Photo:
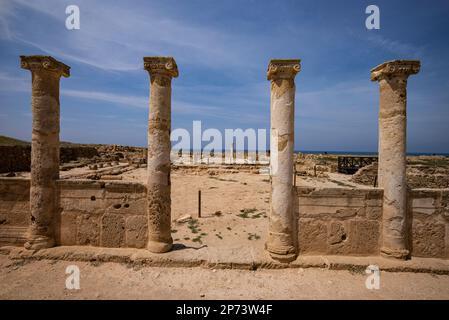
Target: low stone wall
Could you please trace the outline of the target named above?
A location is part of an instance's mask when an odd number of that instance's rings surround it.
[[[382,215],[382,202],[383,190],[374,188],[370,189],[354,189],[332,188],[320,189],[297,187],[298,246],[300,254],[375,255],[379,254],[381,239]],[[410,191],[408,197],[410,221],[409,230],[409,239],[412,256],[442,258],[449,258],[449,189],[415,189]]]
[[[140,183],[120,182],[108,182],[85,180],[59,180],[61,213],[58,231],[56,238],[59,245],[88,245],[106,247],[132,247],[141,248],[145,247],[147,240],[146,195],[146,187]]]
[[[58,245],[87,245],[107,247],[132,247],[141,248],[145,247],[147,240],[146,195],[146,187],[140,183],[120,182],[108,182],[85,180],[58,180],[60,192],[60,214],[56,219],[56,240]],[[14,178],[0,178],[0,245],[22,245],[25,241],[25,233],[30,220],[29,197],[29,180]]]
[[[146,186],[138,183],[83,180],[58,180],[60,212],[56,220],[56,238],[58,245],[85,245],[107,247],[126,247],[145,248],[147,240]],[[382,190],[374,188],[368,189],[355,189],[333,188],[317,189],[297,186],[296,209],[298,245],[300,255],[324,254],[333,255],[357,255],[361,256],[378,255],[381,241],[382,211]],[[441,258],[449,258],[449,189],[415,189],[409,192],[410,236],[410,245],[413,256]],[[29,180],[18,178],[0,178],[0,245],[23,245],[30,217],[29,200]]]
[[[26,239],[26,233],[30,218],[30,206],[29,202],[30,192],[30,183],[29,179],[13,178],[0,178],[0,245],[23,245]]]
[[[449,189],[413,189],[410,194],[409,199],[409,208],[411,208],[413,220],[411,221],[412,229],[411,239],[412,255],[422,257],[444,257],[449,258]]]
[[[16,172],[23,171],[30,171],[31,157],[31,146],[0,146],[0,173]]]
[[[322,254],[363,255],[378,255],[381,231],[382,203],[382,190],[376,189],[352,189],[332,188],[320,189],[297,187],[298,248],[300,254]]]
[[[67,162],[76,160],[79,158],[89,158],[89,159],[99,155],[98,151],[95,147],[83,146],[66,146],[60,148],[60,162],[63,163],[67,163]]]

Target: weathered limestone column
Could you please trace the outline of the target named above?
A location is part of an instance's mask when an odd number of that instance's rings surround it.
[[[176,63],[174,59],[170,57],[144,57],[144,68],[150,73],[150,104],[148,134],[148,162],[147,166],[148,174],[147,190],[148,213],[148,228],[149,232],[147,249],[152,252],[161,253],[171,250],[173,241],[171,235],[171,201],[170,160],[171,144],[170,140],[171,122],[171,79],[178,76],[178,71]]]
[[[59,177],[59,143],[60,121],[59,82],[61,76],[69,77],[71,68],[49,56],[21,56],[21,67],[30,70],[32,75],[32,137],[31,160],[31,176],[30,199],[31,222],[28,232],[28,240],[25,244],[26,249],[39,249],[51,247],[55,245],[54,232],[54,223],[57,212],[57,190],[56,181]]]
[[[270,163],[271,185],[271,203],[269,219],[269,230],[268,239],[266,243],[266,249],[272,258],[282,261],[288,262],[296,259],[296,247],[294,233],[296,229],[294,225],[294,216],[293,199],[294,195],[293,184],[294,134],[295,83],[294,79],[296,75],[300,70],[300,60],[271,60],[267,72],[267,79],[271,81],[271,105],[270,109],[271,117]]]
[[[383,201],[382,235],[381,255],[402,259],[406,259],[409,255],[407,243],[407,225],[406,221],[407,211],[406,148],[406,88],[409,75],[418,73],[420,69],[420,61],[396,60],[383,63],[371,70],[371,81],[379,81],[380,89],[379,134],[379,156],[378,177],[379,187],[383,189],[384,194]]]

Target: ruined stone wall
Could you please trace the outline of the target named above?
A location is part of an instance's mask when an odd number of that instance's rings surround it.
[[[0,146],[0,173],[16,172],[25,171],[30,171],[31,157],[31,146]],[[60,162],[64,163],[81,158],[91,158],[98,155],[96,148],[83,146],[75,146],[71,147],[60,147]]]
[[[56,238],[59,245],[87,245],[107,247],[132,247],[141,248],[145,247],[147,239],[146,194],[146,187],[140,183],[120,182],[107,182],[84,180],[60,180],[58,183],[60,191],[60,205],[62,209],[60,216],[60,231]]]
[[[30,219],[30,205],[29,201],[30,195],[30,179],[12,178],[0,178],[0,245],[23,245],[26,239],[25,235]]]
[[[23,171],[30,171],[31,155],[31,146],[0,146],[0,173],[16,172]]]
[[[56,240],[58,245],[86,245],[108,247],[129,247],[144,248],[147,241],[146,186],[138,183],[79,180],[58,180],[60,212],[56,220]],[[358,255],[364,256],[378,255],[381,240],[382,202],[383,193],[381,189],[355,189],[333,188],[317,189],[297,186],[296,209],[298,244],[299,254]],[[449,189],[414,189],[409,194],[408,206],[411,217],[408,231],[412,256],[442,258],[449,259]],[[29,180],[20,178],[0,178],[0,245],[23,245],[30,217],[29,200]]]
[[[298,246],[300,254],[319,254],[366,255],[379,255],[379,243],[381,231],[382,203],[382,190],[376,189],[352,189],[332,188],[320,189],[297,187]]]
[[[381,189],[355,189],[332,188],[320,189],[297,187],[298,246],[300,254],[359,255],[378,255],[381,241],[382,207],[382,199],[383,193]],[[414,189],[408,193],[408,206],[409,224],[407,228],[412,256],[442,258],[449,258],[449,189]]]
[[[98,156],[98,152],[96,148],[95,147],[79,146],[73,146],[69,147],[61,147],[60,150],[60,161],[61,163],[65,163],[71,161],[76,160],[79,158],[93,158],[94,156]]]
[[[108,182],[85,180],[59,180],[58,185],[60,197],[59,201],[60,213],[56,220],[56,240],[58,245],[87,245],[107,247],[132,247],[141,248],[145,247],[147,239],[146,195],[146,187],[140,183]],[[13,178],[0,178],[0,245],[22,245],[25,241],[25,232],[30,220],[29,197],[29,180]]]
[[[449,189],[413,189],[409,195],[409,211],[412,210],[413,218],[411,222],[412,226],[411,244],[412,250],[412,255],[423,257],[444,257],[449,258]]]

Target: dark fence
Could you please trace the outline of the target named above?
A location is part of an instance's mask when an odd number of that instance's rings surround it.
[[[359,170],[359,169],[372,163],[378,161],[378,157],[374,156],[338,156],[338,172],[341,173],[349,174],[353,174]]]

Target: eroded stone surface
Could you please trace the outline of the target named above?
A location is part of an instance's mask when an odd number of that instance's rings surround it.
[[[407,191],[406,170],[406,88],[409,75],[418,73],[420,68],[420,61],[397,60],[384,63],[371,70],[371,81],[379,81],[380,91],[379,128],[379,160],[378,175],[379,187],[384,189],[382,245],[381,251],[383,255],[399,258],[407,258],[410,252],[407,245],[406,232]]]
[[[324,221],[315,221],[311,219],[300,219],[298,231],[299,245],[299,251],[309,254],[318,253],[322,253],[327,251],[327,227]]]
[[[134,215],[126,218],[126,243],[127,247],[143,248],[146,246],[148,235],[148,229],[147,224],[148,222],[146,216],[138,215]]]
[[[413,237],[413,256],[430,257],[441,257],[445,255],[445,225],[440,223],[428,222],[423,223],[419,222],[413,222],[413,229],[412,233]]]
[[[171,227],[171,204],[170,159],[171,143],[170,139],[171,121],[171,79],[178,76],[178,71],[176,63],[174,59],[170,57],[144,57],[144,68],[149,72],[150,78],[150,106],[148,128],[148,163],[147,167],[148,173],[147,193],[148,225],[148,243],[147,247],[150,251],[157,252],[165,252],[170,250],[172,246]]]
[[[271,60],[267,72],[267,79],[271,81],[271,102],[270,106],[271,122],[271,158],[270,162],[271,178],[271,204],[269,220],[269,227],[268,238],[266,244],[266,248],[273,258],[286,261],[294,259],[296,255],[296,246],[294,238],[295,226],[293,215],[293,198],[294,194],[292,185],[294,154],[294,119],[295,97],[295,85],[294,78],[300,70],[300,60]]]
[[[31,160],[31,183],[30,194],[31,222],[28,233],[28,240],[24,247],[31,249],[38,249],[50,247],[55,244],[54,230],[55,226],[55,217],[57,210],[57,198],[56,181],[59,177],[59,128],[60,124],[59,81],[61,76],[69,77],[71,68],[49,56],[21,56],[21,67],[30,70],[32,74],[32,137]]]
[[[108,214],[103,216],[102,220],[101,241],[101,245],[105,247],[123,247],[125,242],[125,220],[123,216],[115,214]]]

